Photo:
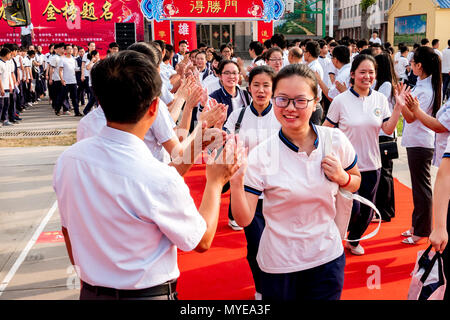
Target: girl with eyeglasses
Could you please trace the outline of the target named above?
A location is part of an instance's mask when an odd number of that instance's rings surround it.
[[[273,69],[276,73],[280,71],[283,66],[283,52],[280,48],[276,47],[274,47],[270,49],[265,53],[265,59],[266,65],[267,65],[273,68]]]
[[[374,202],[380,178],[381,164],[381,159],[378,136],[381,128],[388,135],[393,133],[404,105],[405,89],[404,85],[396,92],[395,97],[396,102],[391,114],[387,98],[381,93],[371,89],[376,78],[377,64],[372,55],[360,54],[354,58],[350,71],[351,81],[351,88],[335,97],[331,104],[324,125],[330,127],[338,127],[350,140],[358,155],[358,163],[361,174],[361,186],[358,191],[359,195]],[[360,239],[371,222],[373,215],[373,210],[366,206],[360,206],[358,201],[353,202],[352,214],[348,229],[349,231],[348,239],[353,240]],[[357,242],[347,242],[346,247],[355,255],[361,255],[365,253],[363,247]]]
[[[273,80],[275,76],[273,69],[268,66],[259,66],[252,69],[249,74],[249,85],[248,89],[251,94],[253,100],[249,107],[236,110],[233,111],[224,126],[227,132],[238,134],[245,147],[250,151],[263,141],[273,134],[278,132],[280,128],[280,124],[276,118],[273,110],[273,106],[271,102]],[[258,266],[256,259],[260,238],[265,225],[264,217],[262,213],[263,201],[263,197],[260,195],[257,205],[255,215],[251,223],[244,230],[247,242],[247,259],[252,273],[256,291],[255,296],[256,301],[261,299],[261,294],[260,277],[261,271]],[[234,217],[230,214],[232,220]],[[234,223],[230,220],[230,224]],[[229,212],[231,213],[231,207]]]
[[[263,300],[335,300],[340,299],[343,286],[345,259],[344,251],[339,231],[334,221],[336,210],[334,203],[339,186],[353,192],[359,188],[360,177],[356,161],[356,154],[350,142],[340,130],[313,125],[310,120],[318,102],[317,80],[313,71],[305,65],[296,64],[284,67],[275,77],[272,88],[274,113],[281,126],[280,130],[263,142],[258,144],[248,155],[247,163],[235,174],[230,182],[232,211],[237,223],[243,226],[249,226],[254,218],[260,194],[265,196],[262,211],[265,221],[265,227],[262,233],[257,254],[257,262],[261,272],[261,291]],[[324,147],[327,142],[326,134],[332,135],[331,154],[325,155]]]
[[[219,77],[221,84],[221,88],[217,90],[210,94],[210,98],[214,99],[219,103],[224,104],[228,106],[227,115],[227,119],[233,110],[239,109],[243,107],[247,107],[250,103],[250,97],[249,93],[245,90],[241,89],[238,84],[239,83],[240,71],[238,64],[236,62],[229,60],[222,60],[219,65],[218,70]],[[204,106],[200,106],[200,112]]]

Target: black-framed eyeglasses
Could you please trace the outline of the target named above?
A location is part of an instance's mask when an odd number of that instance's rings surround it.
[[[292,101],[295,108],[298,109],[303,109],[307,108],[308,104],[315,99],[297,98],[291,99],[286,97],[280,96],[278,96],[273,98],[273,100],[276,106],[280,108],[287,108],[291,101]]]

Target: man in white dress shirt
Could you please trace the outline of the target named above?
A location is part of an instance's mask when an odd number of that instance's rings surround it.
[[[443,55],[442,60],[442,67],[443,87],[443,100],[444,100],[449,97],[448,93],[450,80],[450,38],[448,41],[448,46],[447,48],[443,50],[442,55]]]
[[[125,50],[100,61],[91,71],[94,92],[105,113],[107,124],[98,135],[74,144],[60,156],[54,169],[53,184],[57,197],[62,227],[70,260],[74,264],[82,282],[80,300],[166,300],[177,299],[176,282],[180,274],[177,263],[177,250],[204,252],[210,247],[217,227],[222,187],[240,166],[236,158],[244,152],[243,147],[238,147],[234,139],[227,141],[222,154],[228,160],[223,165],[213,161],[208,163],[206,170],[206,183],[202,202],[197,209],[186,185],[176,170],[155,159],[143,141],[157,114],[161,81],[156,68],[144,54]]]
[[[369,44],[370,42],[373,43],[377,43],[381,45],[382,43],[381,39],[378,36],[378,31],[373,31],[372,36],[369,40]]]
[[[21,27],[21,46],[27,48],[32,45],[32,41],[33,41],[35,36],[34,33],[34,28],[32,23],[31,23],[27,26]]]

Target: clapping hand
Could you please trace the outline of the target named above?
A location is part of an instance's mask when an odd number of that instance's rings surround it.
[[[402,83],[398,83],[394,91],[395,91],[395,95],[396,105],[398,105],[402,107],[403,108],[406,104],[406,97],[411,94],[410,93],[411,88],[406,85],[407,84]]]
[[[335,86],[337,90],[341,93],[347,90],[347,88],[345,84],[338,81],[335,81]]]
[[[245,155],[246,151],[243,145],[235,135],[229,135],[224,147],[221,151],[215,150],[208,156],[206,171],[206,175],[207,181],[214,181],[218,182],[223,186],[241,167],[246,158]]]
[[[419,109],[420,105],[419,101],[417,97],[413,97],[409,92],[406,96],[405,100],[407,108],[413,113]]]

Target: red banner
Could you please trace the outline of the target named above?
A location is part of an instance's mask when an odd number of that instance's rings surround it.
[[[163,0],[162,7],[162,15],[165,19],[176,20],[197,20],[202,18],[206,18],[209,20],[229,18],[233,18],[233,20],[238,20],[261,19],[263,16],[264,5],[262,0],[189,0],[184,1],[172,0]]]
[[[178,45],[179,41],[184,40],[188,41],[188,51],[192,50],[197,49],[197,41],[196,22],[186,21],[175,21],[171,23],[173,23],[174,37],[174,44],[175,52],[178,52]]]
[[[95,42],[97,49],[102,55],[105,54],[109,44],[115,41],[115,23],[136,23],[136,41],[144,41],[144,20],[140,8],[140,0],[101,0],[97,1],[89,0],[40,0],[38,1],[30,1],[31,13],[31,21],[34,27],[35,38],[33,45],[42,45],[45,52],[51,43],[64,42],[84,46],[91,41]],[[20,28],[13,28],[8,26],[4,18],[3,5],[0,9],[0,43],[13,42],[20,44]]]
[[[263,21],[259,21],[257,22],[257,26],[258,32],[257,30],[258,37],[258,41],[262,43],[269,39],[273,36],[273,30],[274,30],[273,26],[273,22],[269,22],[267,23]]]
[[[164,21],[160,22],[153,21],[153,39],[156,40],[162,40],[166,43],[170,44],[172,43],[171,38],[171,23],[168,19]]]

